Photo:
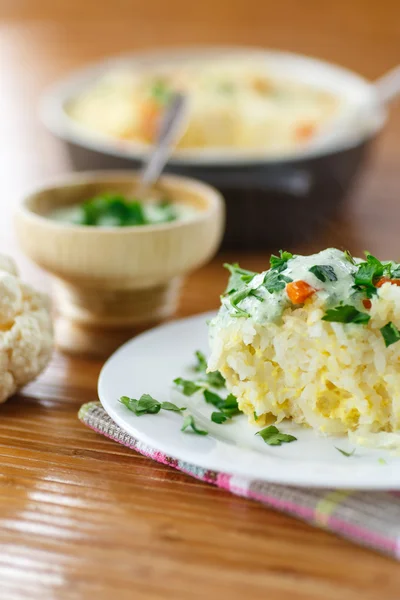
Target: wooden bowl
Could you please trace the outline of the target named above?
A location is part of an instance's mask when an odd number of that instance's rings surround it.
[[[175,201],[193,206],[199,211],[192,218],[163,224],[134,227],[90,227],[57,222],[47,216],[54,208],[78,203],[104,192],[116,192],[128,196],[134,195],[138,180],[138,172],[115,171],[68,175],[61,182],[35,190],[23,200],[16,214],[17,235],[23,250],[32,260],[54,276],[54,294],[56,302],[56,342],[61,349],[74,353],[105,356],[133,334],[174,314],[177,305],[182,276],[208,261],[216,251],[222,238],[224,226],[224,203],[222,197],[214,188],[192,179],[175,176],[163,176],[153,190]]]

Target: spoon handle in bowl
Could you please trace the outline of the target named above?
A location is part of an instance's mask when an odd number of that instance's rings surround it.
[[[383,104],[386,104],[392,101],[400,95],[400,64],[385,74],[377,80],[376,80],[374,84],[378,97]]]
[[[149,157],[142,170],[140,179],[139,188],[137,192],[138,196],[143,196],[147,190],[156,182],[164,168],[175,145],[182,133],[186,115],[187,101],[185,96],[180,93],[175,93],[168,105],[160,125],[157,139]]]

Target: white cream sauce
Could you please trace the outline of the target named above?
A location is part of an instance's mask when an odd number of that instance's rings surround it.
[[[349,299],[354,293],[354,274],[358,269],[346,257],[343,251],[333,248],[329,248],[318,253],[308,256],[295,256],[287,262],[287,267],[280,273],[294,281],[302,280],[316,289],[319,296],[329,306],[336,306],[341,302],[354,304],[354,300]],[[257,295],[263,299],[263,302],[254,296],[248,296],[242,301],[238,303],[238,307],[247,312],[254,321],[259,322],[278,321],[284,310],[292,304],[288,297],[285,289],[270,293],[262,284],[268,271],[264,271],[253,278],[248,285],[248,288],[257,290]],[[320,281],[309,269],[315,265],[332,267],[337,278],[336,281]],[[226,319],[237,318],[233,316],[235,311],[231,304],[229,296],[223,298],[220,312],[214,321],[223,320],[226,326]]]
[[[78,204],[68,206],[64,206],[54,209],[46,215],[49,219],[63,223],[70,224],[79,224],[80,209]],[[143,209],[145,217],[153,224],[166,223],[164,218],[165,214],[156,202],[151,201],[143,202]],[[180,203],[171,203],[176,216],[176,220],[187,220],[193,218],[199,211],[191,205]],[[116,226],[112,223],[109,225],[104,221],[99,227]]]

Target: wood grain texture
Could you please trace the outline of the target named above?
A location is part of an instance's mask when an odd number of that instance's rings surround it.
[[[293,600],[349,600],[398,599],[400,579],[398,563],[260,506],[201,483],[137,455],[85,429],[75,417],[81,404],[96,397],[96,383],[101,363],[56,356],[46,374],[0,408],[0,600],[84,598],[189,599],[218,597]],[[43,130],[36,117],[36,101],[42,89],[54,79],[88,61],[101,58],[104,54],[154,46],[205,43],[236,43],[272,46],[312,54],[347,65],[374,79],[399,60],[400,12],[398,3],[388,0],[321,3],[312,0],[272,2],[231,0],[229,11],[224,0],[207,0],[189,5],[182,0],[140,2],[136,0],[115,0],[111,3],[73,0],[22,0],[0,4],[0,171],[0,251],[13,252],[29,281],[48,287],[47,277],[18,253],[11,225],[11,216],[17,197],[29,186],[49,176],[69,170],[62,146]],[[311,251],[332,244],[349,247],[355,254],[366,248],[382,256],[400,259],[399,147],[400,110],[394,106],[389,127],[378,141],[369,167],[353,190],[343,217],[326,225],[319,235],[297,250]],[[224,255],[189,277],[185,283],[179,312],[181,316],[215,308],[226,277],[220,265],[225,260],[239,260],[250,269],[264,268],[268,253],[243,256]]]

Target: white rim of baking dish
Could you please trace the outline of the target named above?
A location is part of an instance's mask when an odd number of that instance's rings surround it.
[[[44,93],[40,105],[41,120],[52,133],[67,142],[101,153],[133,160],[144,160],[151,146],[138,142],[111,139],[84,128],[69,117],[64,107],[73,98],[98,78],[106,73],[132,66],[141,69],[148,67],[169,66],[218,56],[227,59],[249,59],[264,63],[270,73],[313,85],[340,95],[348,102],[346,110],[340,116],[336,127],[330,135],[322,136],[314,145],[280,155],[271,156],[260,150],[247,150],[227,148],[182,149],[176,150],[169,161],[171,165],[183,165],[197,167],[284,163],[321,157],[355,147],[375,136],[384,126],[387,115],[385,106],[379,101],[374,85],[360,75],[337,65],[307,56],[286,52],[256,48],[223,47],[194,47],[131,53],[103,60],[76,71],[52,86]]]

